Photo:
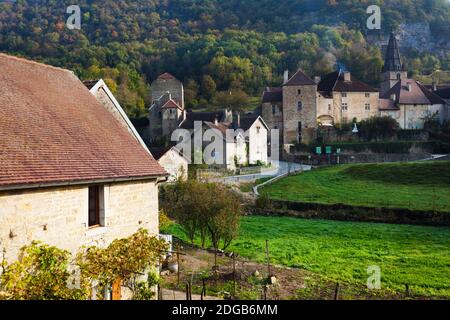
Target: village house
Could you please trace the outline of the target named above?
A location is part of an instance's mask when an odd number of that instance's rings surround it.
[[[16,259],[21,247],[37,240],[74,252],[84,245],[107,246],[113,239],[128,237],[141,228],[149,229],[150,234],[159,234],[158,217],[158,184],[166,180],[167,173],[149,153],[135,134],[126,117],[117,107],[108,111],[108,103],[101,104],[99,100],[110,98],[107,88],[100,82],[91,87],[91,91],[70,71],[11,56],[0,53],[0,250],[5,250],[7,261]]]
[[[181,151],[174,146],[167,147],[153,147],[149,149],[152,155],[158,162],[169,174],[168,182],[173,182],[179,179],[186,180],[188,176],[188,166],[190,163],[190,159],[186,158]]]
[[[196,150],[202,153],[206,148],[207,152],[204,158],[232,170],[239,166],[268,163],[268,127],[261,117],[249,115],[241,117],[238,113],[234,114],[226,109],[215,112],[193,112],[185,109],[183,84],[171,74],[163,72],[151,85],[153,103],[149,109],[149,137],[150,145],[172,145],[172,134],[177,129],[186,129],[193,136],[195,128],[195,122],[199,122],[202,132],[198,132],[202,137],[208,129],[212,129],[216,136],[223,144],[220,149],[209,152],[208,146],[211,141],[202,141],[202,150]],[[233,130],[241,132],[233,137],[226,137],[227,130]],[[194,146],[192,140],[191,155],[184,155],[194,163]]]
[[[416,80],[408,78],[403,66],[399,49],[395,36],[392,32],[386,51],[385,60],[381,76],[379,110],[381,116],[389,116],[395,119],[399,124],[400,128],[405,129],[422,129],[426,119],[434,116],[442,123],[447,117],[447,106],[444,100],[432,91],[428,89]]]
[[[359,121],[378,115],[378,103],[379,95],[377,90],[357,79],[349,72],[344,71],[337,71],[326,75],[318,84],[318,89],[317,120],[320,125],[337,125],[351,122],[355,119]]]
[[[202,151],[207,159],[230,170],[234,170],[238,166],[264,164],[268,164],[268,138],[269,132],[268,127],[260,116],[256,115],[247,115],[242,117],[237,113],[233,114],[228,110],[217,112],[188,112],[186,118],[180,125],[180,129],[188,130],[193,137],[196,133],[204,137],[206,130],[213,133],[210,141],[204,139],[202,145]],[[222,142],[221,150],[209,150],[208,145],[216,139]],[[193,154],[192,159],[194,162],[194,144],[191,148]],[[195,122],[200,124],[197,130],[202,132],[196,131]],[[233,131],[233,135],[227,134]]]
[[[445,112],[445,116],[442,117],[444,117],[446,121],[450,121],[450,85],[439,85],[439,86],[434,83],[433,83],[428,89],[438,96],[446,103]]]
[[[426,118],[436,117],[441,124],[446,118],[447,111],[445,101],[435,94],[413,79],[406,78],[399,81],[386,93],[380,99],[380,115],[385,116],[389,116],[396,120],[399,124],[400,128],[405,129],[423,129]]]

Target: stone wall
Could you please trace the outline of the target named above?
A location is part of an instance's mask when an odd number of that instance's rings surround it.
[[[151,233],[156,235],[159,231],[158,214],[158,190],[155,182],[132,182],[108,184],[104,186],[104,208],[102,216],[102,227],[88,228],[88,186],[77,186],[14,191],[0,191],[0,250],[6,249],[6,257],[8,261],[15,260],[21,247],[27,245],[36,240],[68,250],[74,253],[83,245],[107,246],[113,239],[129,237],[140,228],[148,229]]]
[[[172,99],[180,106],[184,109],[184,91],[183,84],[179,80],[175,79],[157,79],[151,83],[151,87],[152,97],[152,101],[159,99],[163,95],[169,91]]]
[[[375,116],[379,116],[378,105],[379,97],[378,92],[372,92],[368,93],[370,97],[366,97],[366,92],[347,92],[344,98],[341,92],[333,92],[333,102],[332,111],[335,124],[346,123],[352,122],[355,117],[359,121]],[[343,104],[347,102],[347,110],[343,110]],[[369,103],[370,109],[366,111],[365,105]]]
[[[317,127],[317,114],[316,109],[317,89],[317,85],[304,85],[300,86],[283,86],[283,120],[284,124],[283,133],[283,144],[289,144],[299,142],[299,124],[301,121],[301,142],[306,143],[312,141],[315,137],[315,130]],[[299,100],[302,104],[301,110],[298,109],[298,104]]]
[[[424,118],[432,115],[438,112],[439,116],[439,119],[441,123],[445,120],[447,111],[445,105],[439,104],[433,105],[399,105],[399,111],[380,111],[381,116],[389,116],[395,119],[399,124],[400,128],[405,129],[423,129],[424,125]]]
[[[283,130],[283,109],[282,102],[278,102],[274,103],[263,103],[262,105],[261,116],[267,125],[270,130],[278,129],[280,134],[279,135],[279,146],[282,146]],[[275,107],[275,111],[274,108],[272,108]]]

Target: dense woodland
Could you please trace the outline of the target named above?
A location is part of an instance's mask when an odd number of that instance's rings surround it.
[[[403,23],[427,22],[436,41],[447,39],[450,32],[450,6],[447,0],[267,0],[105,0],[101,1],[85,0],[76,1],[81,8],[82,18],[81,30],[69,30],[65,25],[68,15],[65,10],[74,1],[54,0],[28,0],[0,1],[0,51],[16,54],[72,69],[83,79],[104,78],[129,114],[134,117],[143,116],[150,101],[149,83],[161,72],[168,71],[184,81],[188,106],[198,108],[220,103],[220,97],[230,90],[242,95],[259,96],[264,86],[279,84],[284,69],[293,71],[300,67],[309,75],[323,75],[339,66],[347,68],[358,77],[376,87],[383,60],[380,48],[365,41],[369,32],[375,32],[375,36],[385,35]],[[404,62],[411,75],[428,74],[438,69],[449,70],[449,55],[442,52],[425,53],[410,49]],[[382,9],[382,31],[369,31],[366,27],[366,7],[371,4],[378,4]]]

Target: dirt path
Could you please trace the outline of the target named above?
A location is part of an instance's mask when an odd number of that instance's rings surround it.
[[[179,291],[167,289],[163,289],[162,292],[162,300],[186,300],[186,293],[182,291]],[[209,296],[205,296],[207,297],[203,297],[203,300],[220,300],[220,298],[219,297]],[[192,300],[202,300],[201,296],[197,294],[192,294]]]

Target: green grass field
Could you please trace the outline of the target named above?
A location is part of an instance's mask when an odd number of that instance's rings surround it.
[[[430,162],[344,165],[318,169],[282,179],[262,189],[261,193],[267,193],[272,199],[331,204],[337,203],[361,206],[408,208],[422,210],[450,211],[450,161]]]
[[[374,265],[380,266],[382,278],[381,283],[382,289],[405,292],[405,283],[409,285],[413,295],[425,297],[443,297],[450,298],[450,229],[443,227],[425,227],[419,226],[313,220],[285,217],[271,217],[249,216],[243,218],[238,237],[227,250],[236,252],[242,256],[254,261],[265,262],[265,239],[270,240],[271,263],[292,267],[302,268],[331,279],[363,285],[367,282],[367,267]],[[184,240],[187,240],[180,226],[174,225],[167,231]]]

